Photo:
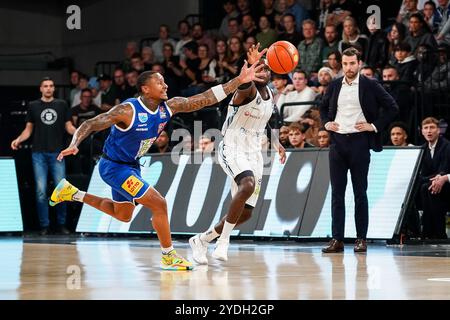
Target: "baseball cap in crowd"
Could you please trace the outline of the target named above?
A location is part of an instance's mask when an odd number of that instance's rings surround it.
[[[112,79],[110,75],[106,74],[100,74],[98,78],[100,80],[108,80],[112,81]]]
[[[99,82],[97,77],[91,77],[88,82],[88,87],[91,89],[95,89],[99,90],[100,87]]]

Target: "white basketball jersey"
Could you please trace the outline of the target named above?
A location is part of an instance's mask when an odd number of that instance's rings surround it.
[[[237,148],[246,152],[261,152],[261,143],[263,135],[265,135],[265,130],[267,123],[272,116],[273,108],[273,94],[268,86],[269,98],[266,100],[263,99],[258,90],[254,99],[247,104],[239,106],[233,106],[234,95],[228,107],[227,117],[222,127],[223,143],[227,146]]]

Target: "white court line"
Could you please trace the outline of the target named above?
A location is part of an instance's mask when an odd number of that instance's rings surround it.
[[[431,281],[435,281],[446,282],[450,282],[450,278],[430,278],[426,280]]]

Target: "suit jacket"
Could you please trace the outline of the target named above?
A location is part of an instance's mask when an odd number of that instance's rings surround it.
[[[369,144],[371,149],[377,152],[382,150],[382,138],[381,133],[394,119],[398,113],[399,107],[391,95],[375,80],[370,79],[360,74],[359,83],[359,100],[364,116],[368,123],[374,124],[378,132],[367,132],[369,136]],[[331,82],[322,100],[320,108],[321,118],[324,125],[330,121],[334,121],[337,113],[338,99],[342,84],[343,77],[340,77]]]
[[[450,144],[448,140],[442,137],[440,137],[437,142],[434,153],[433,158],[431,156],[430,150],[428,146],[428,141],[422,146],[424,153],[422,159],[421,167],[419,176],[421,183],[425,183],[429,182],[429,179],[439,174],[444,175],[450,173]]]

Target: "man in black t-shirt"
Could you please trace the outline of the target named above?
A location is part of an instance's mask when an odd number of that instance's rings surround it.
[[[64,130],[73,135],[76,130],[71,121],[71,113],[70,109],[65,101],[59,99],[55,99],[53,95],[55,90],[54,81],[47,77],[42,80],[40,84],[40,90],[42,94],[41,99],[30,102],[26,120],[26,127],[18,137],[12,141],[11,146],[12,150],[18,150],[21,143],[29,138],[33,132],[32,161],[36,185],[36,192],[37,208],[41,230],[41,235],[48,235],[49,225],[47,187],[47,176],[49,171],[52,176],[53,180],[56,183],[65,177],[65,165],[64,160],[60,162],[56,160],[59,152],[64,149]],[[66,208],[63,204],[57,207],[57,213],[58,231],[64,234],[70,233],[65,227],[66,213]]]

